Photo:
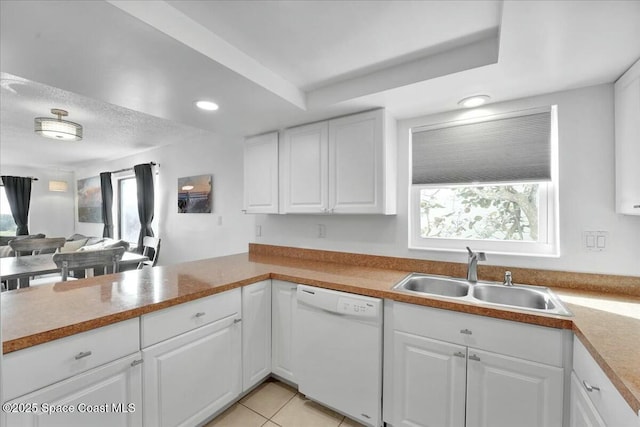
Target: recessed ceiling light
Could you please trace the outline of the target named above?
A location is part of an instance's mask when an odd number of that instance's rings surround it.
[[[195,103],[197,107],[203,110],[209,111],[213,111],[218,110],[219,106],[215,103],[211,101],[200,100]]]
[[[465,108],[471,108],[479,106],[485,104],[490,98],[490,96],[486,95],[476,95],[474,96],[468,97],[463,99],[458,102],[458,106],[459,105]]]

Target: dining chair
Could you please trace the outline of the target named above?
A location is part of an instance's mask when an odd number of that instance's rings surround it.
[[[150,260],[140,262],[137,268],[141,269],[148,266],[151,267],[155,266],[157,264],[158,256],[160,248],[161,239],[156,237],[145,236],[143,239],[143,250],[142,255],[147,256]]]
[[[15,253],[15,256],[36,255],[49,251],[53,251],[64,246],[66,240],[63,236],[59,238],[42,238],[20,239],[16,239],[9,241],[9,245]]]
[[[79,269],[89,269],[102,268],[106,269],[110,268],[110,272],[117,273],[119,269],[119,264],[125,251],[124,247],[113,248],[91,251],[60,253],[53,254],[53,260],[61,270],[61,277],[63,282],[68,279],[70,270]]]
[[[125,251],[125,247],[119,247],[107,249],[78,252],[54,253],[53,260],[57,267],[61,269],[61,275],[49,276],[30,281],[32,286],[53,283],[70,280],[78,280],[70,276],[70,271],[80,269],[85,270],[86,277],[90,277],[90,274],[86,274],[88,270],[93,270],[99,268],[105,269],[105,275],[108,272],[118,273],[119,269],[119,264]]]

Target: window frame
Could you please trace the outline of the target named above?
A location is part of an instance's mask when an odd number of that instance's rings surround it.
[[[116,235],[119,240],[124,240],[122,233],[122,226],[123,222],[122,218],[123,214],[122,207],[123,206],[122,199],[122,182],[129,180],[135,180],[135,175],[128,174],[124,175],[115,177],[117,183],[116,186],[117,190],[116,197],[117,203],[115,203],[116,211],[116,215],[113,217],[117,218],[115,226],[117,231]],[[127,241],[130,245],[137,246],[137,240],[134,242]]]
[[[13,215],[6,196],[5,186],[4,185],[0,185],[1,190],[2,194],[1,196],[2,198],[7,200],[7,204],[6,204],[9,209],[8,213],[3,211],[0,213],[4,214],[8,214],[11,218],[12,221],[15,226],[17,232],[17,223],[16,225],[14,218],[13,220]],[[9,236],[15,236],[15,230],[13,234],[6,235]],[[30,223],[30,218],[28,220]]]
[[[449,252],[466,252],[466,246],[489,253],[505,255],[549,257],[560,257],[559,231],[558,164],[558,132],[557,105],[551,105],[551,180],[547,182],[524,181],[471,183],[457,184],[413,184],[411,179],[413,166],[411,152],[412,136],[415,131],[460,125],[485,120],[492,120],[498,117],[511,117],[530,113],[530,110],[491,115],[470,119],[430,125],[415,126],[410,132],[408,168],[409,172],[408,193],[409,198],[408,209],[408,249],[413,250],[419,250]],[[420,190],[427,188],[444,188],[501,185],[527,184],[525,183],[539,183],[539,242],[479,239],[422,237],[420,223]]]

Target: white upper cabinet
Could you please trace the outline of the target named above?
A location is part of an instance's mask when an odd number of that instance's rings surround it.
[[[284,132],[281,162],[282,179],[281,186],[283,200],[282,213],[333,213],[356,214],[396,214],[395,184],[396,168],[394,122],[387,117],[384,110],[380,109],[289,129]]]
[[[246,138],[244,145],[244,209],[246,213],[278,213],[279,209],[278,186],[278,131]]]
[[[285,130],[282,148],[282,187],[284,208],[282,213],[322,213],[327,212],[328,202],[328,122],[320,122]]]
[[[640,169],[637,162],[640,158],[640,59],[622,76],[615,82],[615,144],[616,166],[616,212],[623,214],[640,215]]]

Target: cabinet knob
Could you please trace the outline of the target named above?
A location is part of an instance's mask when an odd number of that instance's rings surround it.
[[[84,351],[86,352],[81,352],[76,355],[75,358],[76,360],[80,360],[81,359],[89,356],[93,354],[92,353],[91,351]]]
[[[600,391],[600,389],[599,387],[590,385],[586,380],[583,380],[583,384],[585,388],[588,392],[592,392],[594,390]]]
[[[640,209],[640,204],[635,204],[637,205],[633,205],[633,208],[638,209]]]
[[[195,315],[196,318],[202,317],[206,315],[206,313],[204,312],[197,312]]]
[[[237,318],[239,319],[234,319],[234,324],[240,323],[242,320],[241,318]]]
[[[461,334],[472,335],[472,331],[468,329],[464,329],[460,330],[460,332]]]
[[[482,359],[475,354],[469,355],[469,360],[479,361]]]
[[[132,361],[130,365],[132,366],[130,367],[134,367],[135,366],[143,363],[143,359],[140,359]]]
[[[463,358],[466,357],[465,353],[463,352],[457,352],[453,354],[454,356]]]

